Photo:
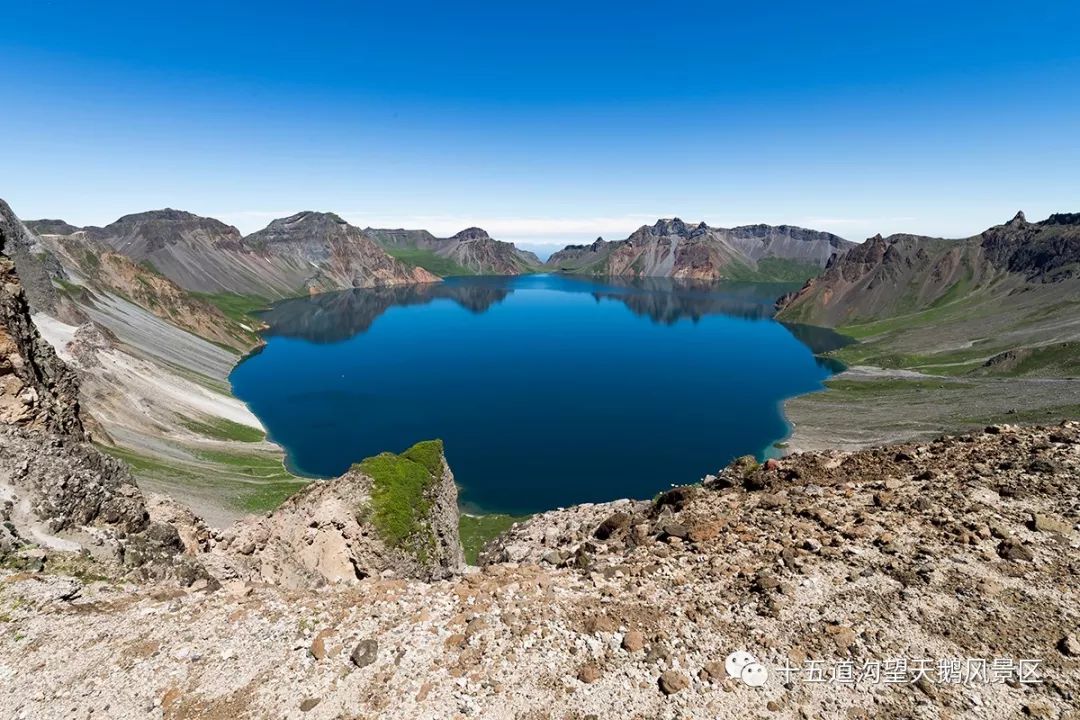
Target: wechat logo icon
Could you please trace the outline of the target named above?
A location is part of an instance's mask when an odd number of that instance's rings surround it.
[[[745,651],[737,651],[730,654],[725,661],[725,671],[729,677],[738,678],[746,685],[752,687],[762,687],[768,680],[768,671],[766,667],[757,661],[756,657]]]

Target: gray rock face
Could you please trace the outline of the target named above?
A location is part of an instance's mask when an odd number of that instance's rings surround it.
[[[1073,290],[1065,284],[1076,280],[1080,253],[1080,224],[1069,222],[1069,215],[1058,214],[1038,223],[1029,223],[1020,212],[1013,220],[966,239],[952,240],[903,234],[873,237],[836,259],[819,277],[811,279],[802,289],[781,299],[777,305],[781,318],[829,327],[851,322],[874,320],[930,307],[958,287],[966,294],[978,292],[988,300],[1031,290],[1044,290],[1054,284],[1062,295]],[[961,300],[964,295],[955,294],[953,301]]]
[[[7,205],[0,200],[0,317],[0,422],[50,431],[65,435],[82,436],[82,427],[78,412],[78,388],[74,374],[60,361],[51,347],[40,336],[30,320],[30,306],[14,262],[8,254],[9,248],[18,253],[25,253],[26,231]],[[46,275],[42,281],[52,288]]]
[[[334,214],[306,212],[272,222],[267,228],[246,238],[234,227],[217,220],[178,210],[167,209],[127,215],[103,228],[91,227],[61,233],[72,228],[62,223],[42,220],[37,226],[86,242],[89,249],[99,243],[138,262],[147,264],[186,290],[209,293],[230,293],[273,298],[287,297],[309,292],[433,281],[434,277],[424,271],[408,267],[388,256],[360,231]]]
[[[34,233],[38,235],[46,234],[61,235],[70,235],[82,229],[60,219],[40,219],[38,220],[30,220],[24,221],[25,225]]]
[[[4,201],[0,199],[0,232],[3,236],[3,253],[14,262],[28,302],[33,310],[60,316],[60,303],[56,292],[52,284],[52,278],[63,277],[64,273],[58,260],[52,255],[31,230],[18,219]]]
[[[642,226],[624,241],[608,242],[600,238],[591,245],[570,246],[552,255],[546,266],[558,271],[616,276],[661,277],[696,280],[741,279],[788,280],[803,273],[803,277],[825,267],[831,258],[846,251],[853,244],[832,234],[793,226],[750,225],[730,229],[709,227],[704,222],[692,225],[676,218],[658,220],[653,226]],[[762,261],[786,261],[780,266]]]
[[[121,461],[102,454],[86,443],[79,440],[20,428],[0,427],[0,445],[5,450],[0,469],[0,476],[9,487],[14,487],[34,516],[50,534],[87,526],[109,526],[123,533],[140,532],[148,527],[148,516],[142,495],[126,467]]]
[[[289,217],[275,220],[266,228],[246,237],[243,245],[250,251],[260,253],[273,260],[293,285],[297,285],[310,292],[347,288],[373,287],[437,281],[436,277],[422,268],[411,268],[391,257],[361,230],[351,225],[335,214],[305,211]]]
[[[381,246],[390,250],[424,250],[451,261],[467,272],[486,275],[516,275],[535,271],[543,265],[533,253],[519,249],[511,243],[493,239],[484,229],[472,227],[463,230],[448,238],[439,238],[424,230],[384,229],[367,228],[363,231],[377,241]]]

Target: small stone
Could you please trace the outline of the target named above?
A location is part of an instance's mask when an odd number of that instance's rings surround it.
[[[780,706],[775,700],[771,700],[766,703],[766,709],[772,712],[776,712],[780,710]]]
[[[376,659],[378,651],[378,642],[372,639],[365,639],[359,643],[353,651],[350,656],[351,661],[359,668],[365,667],[373,663]]]
[[[1004,559],[1017,562],[1033,562],[1034,556],[1030,549],[1026,547],[1023,543],[1015,539],[1005,539],[997,546],[997,554]]]
[[[594,532],[594,536],[598,539],[603,540],[607,540],[615,534],[628,528],[631,520],[630,516],[624,512],[615,512],[601,523]]]
[[[658,682],[660,690],[666,695],[672,695],[686,689],[689,685],[689,679],[683,674],[673,670],[668,670],[661,675]]]
[[[553,566],[559,566],[563,561],[562,553],[557,550],[552,550],[545,553],[542,557],[542,561]]]
[[[1037,698],[1030,701],[1023,706],[1022,710],[1025,715],[1035,718],[1051,718],[1056,716],[1055,707],[1046,700]]]
[[[323,660],[327,655],[325,640],[333,631],[327,630],[322,630],[315,637],[309,649],[309,651],[313,658],[317,660]]]
[[[856,634],[850,627],[844,626],[830,626],[825,631],[832,636],[837,649],[841,651],[847,651],[855,642],[856,638]]]
[[[581,667],[577,676],[580,681],[587,684],[595,683],[600,679],[601,675],[599,668],[595,665],[590,663]]]
[[[639,631],[635,630],[630,630],[624,636],[622,642],[622,648],[631,653],[643,650],[645,642],[643,634]]]
[[[720,532],[718,525],[714,523],[697,523],[689,528],[687,538],[694,543],[700,543],[707,542],[716,538]]]
[[[1033,530],[1041,532],[1050,532],[1062,535],[1069,535],[1072,530],[1072,525],[1066,521],[1049,515],[1034,512],[1028,526]]]
[[[687,527],[679,523],[667,522],[661,528],[661,532],[666,536],[670,538],[676,538],[683,539],[687,538],[689,531]]]
[[[705,663],[699,675],[701,679],[713,682],[720,682],[724,680],[726,676],[726,672],[723,663],[714,661],[710,661]]]
[[[308,698],[301,701],[299,708],[302,712],[307,712],[313,709],[320,703],[320,699],[316,698]]]
[[[1080,638],[1075,634],[1068,634],[1060,639],[1057,645],[1058,650],[1065,655],[1076,657],[1080,656]]]

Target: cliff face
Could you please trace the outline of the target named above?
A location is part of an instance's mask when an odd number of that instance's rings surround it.
[[[445,274],[516,275],[535,271],[543,265],[533,253],[519,249],[511,243],[492,239],[484,229],[472,227],[461,231],[448,238],[439,238],[424,230],[382,229],[367,228],[364,232],[373,238],[391,253],[406,253],[404,257],[417,264],[438,270]],[[428,253],[435,257],[424,257]]]
[[[779,318],[829,327],[886,318],[923,311],[942,303],[958,303],[970,299],[983,305],[1024,289],[1043,290],[1050,284],[1058,284],[1058,291],[1072,295],[1080,264],[1080,224],[1073,215],[1055,215],[1039,223],[1029,223],[1021,212],[1011,221],[964,240],[948,240],[910,235],[876,236],[835,259],[821,276],[809,280],[802,289],[781,299],[777,305]]]
[[[30,319],[30,307],[14,262],[8,254],[10,248],[20,242],[23,228],[6,203],[0,202],[0,422],[78,437],[83,433],[78,411],[78,386],[74,375],[40,336]]]
[[[693,280],[801,280],[818,272],[833,257],[844,252],[852,243],[827,233],[790,226],[753,225],[730,229],[709,227],[704,223],[692,225],[676,219],[660,219],[654,225],[641,227],[625,240],[610,242],[599,239],[589,246],[570,246],[552,255],[546,264],[550,269],[566,272],[615,276],[660,277]]]
[[[439,279],[422,268],[410,267],[390,256],[360,230],[332,213],[302,212],[290,217],[272,221],[268,227],[244,238],[244,247],[274,260],[294,284],[299,283],[307,292],[318,292],[336,289],[369,287],[431,282]]]
[[[226,316],[214,305],[187,291],[159,272],[146,258],[139,262],[99,241],[80,233],[76,235],[41,235],[41,242],[57,260],[70,280],[62,295],[67,302],[81,309],[84,315],[99,304],[101,292],[127,299],[158,317],[197,336],[242,352],[257,344],[258,340],[253,330]]]
[[[268,298],[288,297],[307,292],[431,281],[437,279],[420,269],[410,268],[387,255],[357,229],[333,214],[306,212],[272,222],[267,228],[244,238],[236,228],[212,218],[201,217],[187,212],[169,209],[128,215],[105,227],[75,228],[61,221],[37,221],[34,225],[44,233],[85,243],[89,252],[102,245],[164,276],[186,290],[200,293],[249,295]]]

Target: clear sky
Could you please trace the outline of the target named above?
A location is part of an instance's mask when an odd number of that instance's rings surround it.
[[[971,1],[842,2],[468,2],[108,2],[0,0],[0,193],[23,218],[60,217],[78,225],[106,223],[123,214],[169,206],[218,217],[248,232],[301,209],[333,210],[359,225],[425,227],[443,234],[474,224],[527,246],[618,238],[661,215],[725,226],[755,222],[792,223],[833,231],[852,239],[899,231],[955,236],[970,235],[1023,209],[1031,220],[1080,207],[1080,3]]]

